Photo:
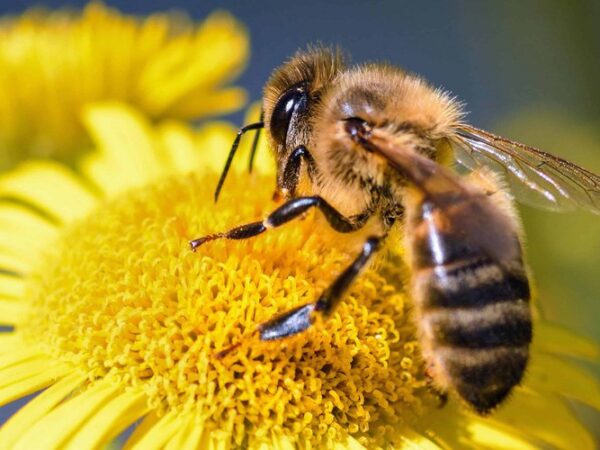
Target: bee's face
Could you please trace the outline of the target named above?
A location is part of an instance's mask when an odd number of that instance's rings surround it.
[[[283,158],[296,147],[300,145],[308,145],[311,137],[311,125],[314,112],[318,106],[323,93],[344,68],[341,53],[326,49],[316,49],[309,52],[303,52],[298,54],[275,71],[266,84],[263,99],[263,109],[266,129],[271,140],[272,148],[276,151],[278,158]]]

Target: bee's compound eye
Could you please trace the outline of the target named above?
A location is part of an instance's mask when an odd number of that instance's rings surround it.
[[[288,90],[280,97],[275,106],[272,113],[269,126],[270,131],[274,140],[279,143],[285,144],[287,134],[291,119],[294,112],[300,112],[306,110],[308,97],[304,86],[297,86]]]

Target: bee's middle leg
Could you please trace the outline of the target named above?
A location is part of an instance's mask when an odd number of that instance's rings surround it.
[[[231,239],[245,239],[256,236],[264,232],[268,229],[280,226],[293,219],[298,217],[311,208],[316,207],[323,213],[328,222],[336,231],[343,232],[349,232],[357,230],[365,224],[368,218],[367,213],[348,218],[334,208],[322,198],[318,196],[310,196],[306,197],[300,197],[289,200],[270,214],[262,221],[246,224],[232,229],[228,231],[209,235],[190,241],[190,248],[195,251],[199,246],[209,241],[222,238]]]
[[[312,325],[315,313],[327,315],[333,311],[352,282],[366,265],[377,250],[382,238],[373,236],[368,238],[364,244],[361,252],[355,259],[351,265],[347,267],[321,295],[317,301],[300,306],[284,313],[260,325],[259,330],[261,340],[271,340],[278,339],[302,332]]]

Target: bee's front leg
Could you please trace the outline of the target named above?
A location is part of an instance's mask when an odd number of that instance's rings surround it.
[[[315,163],[313,157],[304,145],[301,145],[294,149],[285,163],[283,172],[278,184],[286,198],[290,198],[295,197],[300,175],[302,161],[306,161],[307,169],[310,178],[314,177],[315,167]]]
[[[295,198],[288,201],[274,211],[262,221],[246,224],[232,229],[226,232],[218,233],[209,235],[190,241],[190,248],[195,251],[199,246],[209,241],[221,238],[232,239],[236,240],[249,238],[260,234],[271,228],[277,227],[284,224],[293,219],[298,217],[311,208],[316,207],[323,213],[328,222],[336,231],[343,232],[349,232],[354,231],[362,227],[366,222],[368,218],[368,213],[348,218],[334,208],[322,198],[317,196]]]
[[[327,316],[331,313],[342,297],[352,282],[360,273],[377,250],[382,239],[381,237],[369,237],[364,244],[361,252],[356,258],[350,266],[345,269],[323,293],[318,300],[313,303],[306,304],[286,312],[259,326],[259,331],[261,340],[271,340],[283,338],[303,331],[310,327],[314,319],[314,314],[319,313]]]

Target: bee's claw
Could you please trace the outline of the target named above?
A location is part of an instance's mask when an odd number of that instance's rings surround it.
[[[190,249],[195,252],[197,249],[199,247],[205,243],[212,240],[222,237],[222,235],[220,234],[216,234],[212,235],[209,235],[196,239],[189,241]]]

